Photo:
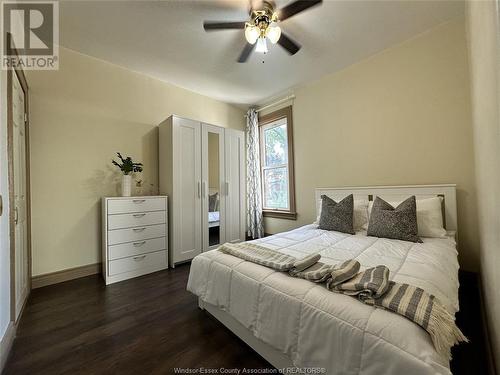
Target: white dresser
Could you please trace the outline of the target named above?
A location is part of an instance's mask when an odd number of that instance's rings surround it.
[[[102,270],[106,285],[153,272],[168,268],[168,196],[144,196],[142,197],[107,197],[102,199],[103,247],[103,259]]]

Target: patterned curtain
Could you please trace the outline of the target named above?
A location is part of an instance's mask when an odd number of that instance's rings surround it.
[[[249,236],[255,239],[263,237],[264,233],[261,198],[261,180],[260,169],[259,138],[258,115],[254,108],[250,108],[247,113],[246,137],[247,167],[247,231]]]

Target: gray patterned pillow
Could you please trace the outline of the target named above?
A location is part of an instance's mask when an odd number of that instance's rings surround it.
[[[342,232],[344,233],[355,234],[353,227],[353,216],[354,204],[353,195],[351,194],[338,203],[325,195],[321,196],[322,201],[321,212],[319,222],[319,229]]]
[[[418,236],[418,231],[416,209],[416,200],[414,195],[401,203],[395,208],[384,200],[378,197],[375,199],[371,213],[367,234],[369,236],[403,240],[413,242],[417,242],[421,243],[422,241]]]

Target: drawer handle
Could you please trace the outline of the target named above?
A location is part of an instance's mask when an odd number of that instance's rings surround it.
[[[143,241],[139,242],[135,242],[134,241],[133,246],[138,247],[143,245],[147,242],[146,241]]]
[[[147,200],[143,199],[135,199],[134,198],[133,203],[143,203]]]
[[[139,261],[143,260],[146,256],[147,255],[143,255],[141,256],[137,256],[133,257],[133,260],[138,261]]]
[[[147,213],[143,213],[139,214],[133,214],[133,217],[136,218],[140,218],[145,216],[146,214]]]
[[[137,232],[141,232],[145,230],[146,228],[147,227],[144,227],[140,228],[133,228],[133,231]]]

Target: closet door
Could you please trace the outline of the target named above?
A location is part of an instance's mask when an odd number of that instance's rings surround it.
[[[226,205],[226,242],[236,242],[245,241],[246,211],[245,199],[246,195],[244,149],[245,145],[243,132],[232,129],[225,129],[225,187],[224,189]]]
[[[173,166],[174,170],[173,177],[173,185],[174,197],[173,201],[174,209],[173,220],[175,220],[173,238],[172,263],[182,262],[191,259],[202,251],[201,203],[201,126],[199,122],[175,117],[173,121]]]
[[[13,142],[12,141],[13,165],[14,204],[10,207],[14,209],[14,257],[13,261],[14,265],[14,303],[15,321],[17,321],[29,294],[30,286],[29,281],[30,277],[29,260],[28,227],[28,199],[27,171],[29,160],[26,159],[27,153],[26,147],[27,145],[27,118],[26,105],[25,101],[27,96],[20,81],[16,72],[12,72],[12,92],[10,105],[12,109],[11,121]]]
[[[225,178],[225,173],[224,162],[225,158],[224,139],[224,128],[206,124],[202,124],[202,180],[201,184],[202,198],[202,222],[203,244],[203,251],[205,251],[216,248],[221,244],[225,242],[225,229],[226,225],[225,212],[225,207],[226,203],[223,194],[223,189]]]

